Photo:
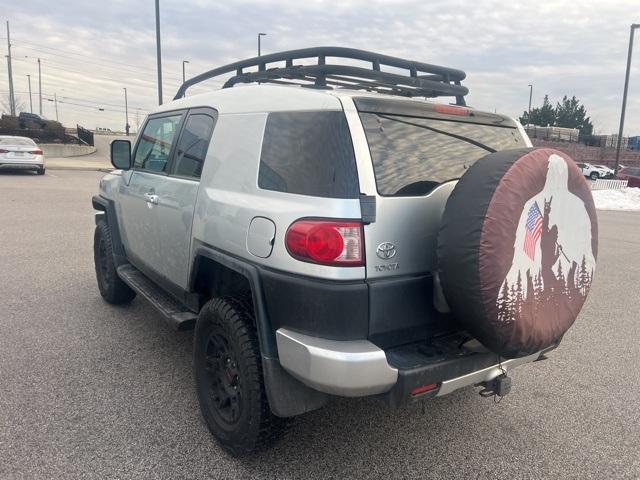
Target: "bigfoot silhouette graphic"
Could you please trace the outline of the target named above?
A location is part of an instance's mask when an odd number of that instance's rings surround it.
[[[497,321],[512,325],[512,341],[526,343],[531,331],[540,330],[541,325],[548,326],[542,334],[552,339],[556,332],[563,331],[562,325],[566,318],[575,318],[580,311],[590,287],[595,266],[595,259],[591,247],[591,222],[588,217],[582,200],[568,190],[567,181],[567,168],[564,158],[551,154],[545,186],[541,192],[525,203],[514,247],[514,257],[512,265],[500,289],[496,303],[498,314]],[[527,216],[534,204],[544,204],[539,236],[531,236],[531,213]]]

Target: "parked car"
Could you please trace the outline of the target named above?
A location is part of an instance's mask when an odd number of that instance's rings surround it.
[[[36,127],[43,128],[47,125],[48,121],[42,117],[36,114],[27,112],[20,112],[18,116],[20,127],[23,128]]]
[[[14,136],[0,136],[0,168],[13,169],[25,169],[34,170],[40,175],[45,174],[45,161],[43,152],[32,139],[26,137]]]
[[[628,187],[640,187],[640,167],[624,167],[617,174],[616,178],[622,180],[628,180]]]
[[[596,180],[600,178],[609,178],[613,177],[613,171],[607,167],[593,165],[589,163],[580,163],[576,163],[581,170],[584,176],[589,178],[592,180]]]
[[[509,370],[541,359],[558,344],[582,306],[595,264],[591,191],[584,180],[568,188],[568,174],[581,179],[574,161],[561,152],[533,148],[520,123],[504,115],[466,107],[463,71],[353,49],[321,47],[265,55],[217,68],[183,84],[172,102],[163,104],[147,117],[135,141],[113,140],[110,157],[116,170],[104,176],[92,201],[96,214],[94,257],[99,294],[110,304],[126,304],[140,294],[176,329],[195,328],[193,362],[196,391],[205,423],[223,447],[234,455],[248,454],[277,440],[286,431],[286,419],[324,406],[331,396],[380,398],[395,408],[476,385],[483,396],[505,396],[511,387]],[[222,90],[184,97],[185,90],[200,81],[231,73]],[[368,63],[369,68],[335,65],[324,61],[340,57]],[[428,102],[424,98],[449,97],[455,104]],[[559,245],[571,259],[557,258]]]
[[[602,178],[613,178],[615,175],[615,171],[611,168],[607,166],[603,165],[595,165],[595,167],[603,171],[604,173],[604,177]]]

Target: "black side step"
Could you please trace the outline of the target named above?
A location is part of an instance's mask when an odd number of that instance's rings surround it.
[[[164,291],[140,271],[130,264],[123,264],[116,269],[119,277],[136,292],[150,302],[163,316],[168,322],[178,330],[187,330],[193,328],[198,315],[189,309],[169,294]]]

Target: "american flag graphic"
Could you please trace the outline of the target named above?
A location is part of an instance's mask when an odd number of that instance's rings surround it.
[[[526,222],[526,230],[523,250],[533,261],[535,258],[535,250],[537,243],[540,238],[542,229],[542,223],[543,217],[536,201],[529,210]]]

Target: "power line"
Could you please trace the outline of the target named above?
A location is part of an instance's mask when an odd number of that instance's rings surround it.
[[[124,71],[130,73],[134,73],[138,75],[144,74],[148,75],[152,74],[148,68],[144,67],[129,66],[125,67],[118,65],[110,66],[103,63],[111,63],[111,61],[105,60],[95,61],[95,59],[87,60],[83,58],[75,58],[60,54],[41,50],[21,45],[18,43],[16,48],[22,49],[26,49],[45,54],[67,59],[74,62],[90,63],[104,68],[114,70],[116,69],[120,72]],[[181,80],[180,76],[173,74],[169,74],[168,76],[176,80]],[[47,59],[47,62],[58,63],[50,59]],[[42,59],[46,59],[46,57],[41,56]]]
[[[62,52],[66,55],[62,55],[49,52],[43,52],[53,55],[63,56],[68,57],[68,55],[73,55],[86,58],[93,60],[99,59],[97,60],[107,63],[112,63],[126,66],[136,68],[143,68],[149,70],[153,70],[153,67],[146,67],[118,61],[101,58],[91,55],[83,54],[71,51],[67,49],[62,49],[45,45],[39,44],[32,42],[18,39],[18,45],[23,43],[27,45],[31,45],[31,47],[27,47],[23,46],[22,48],[27,48],[38,51],[42,51],[32,48],[34,47],[43,48],[48,50],[52,50]],[[178,77],[177,73],[175,76]]]

